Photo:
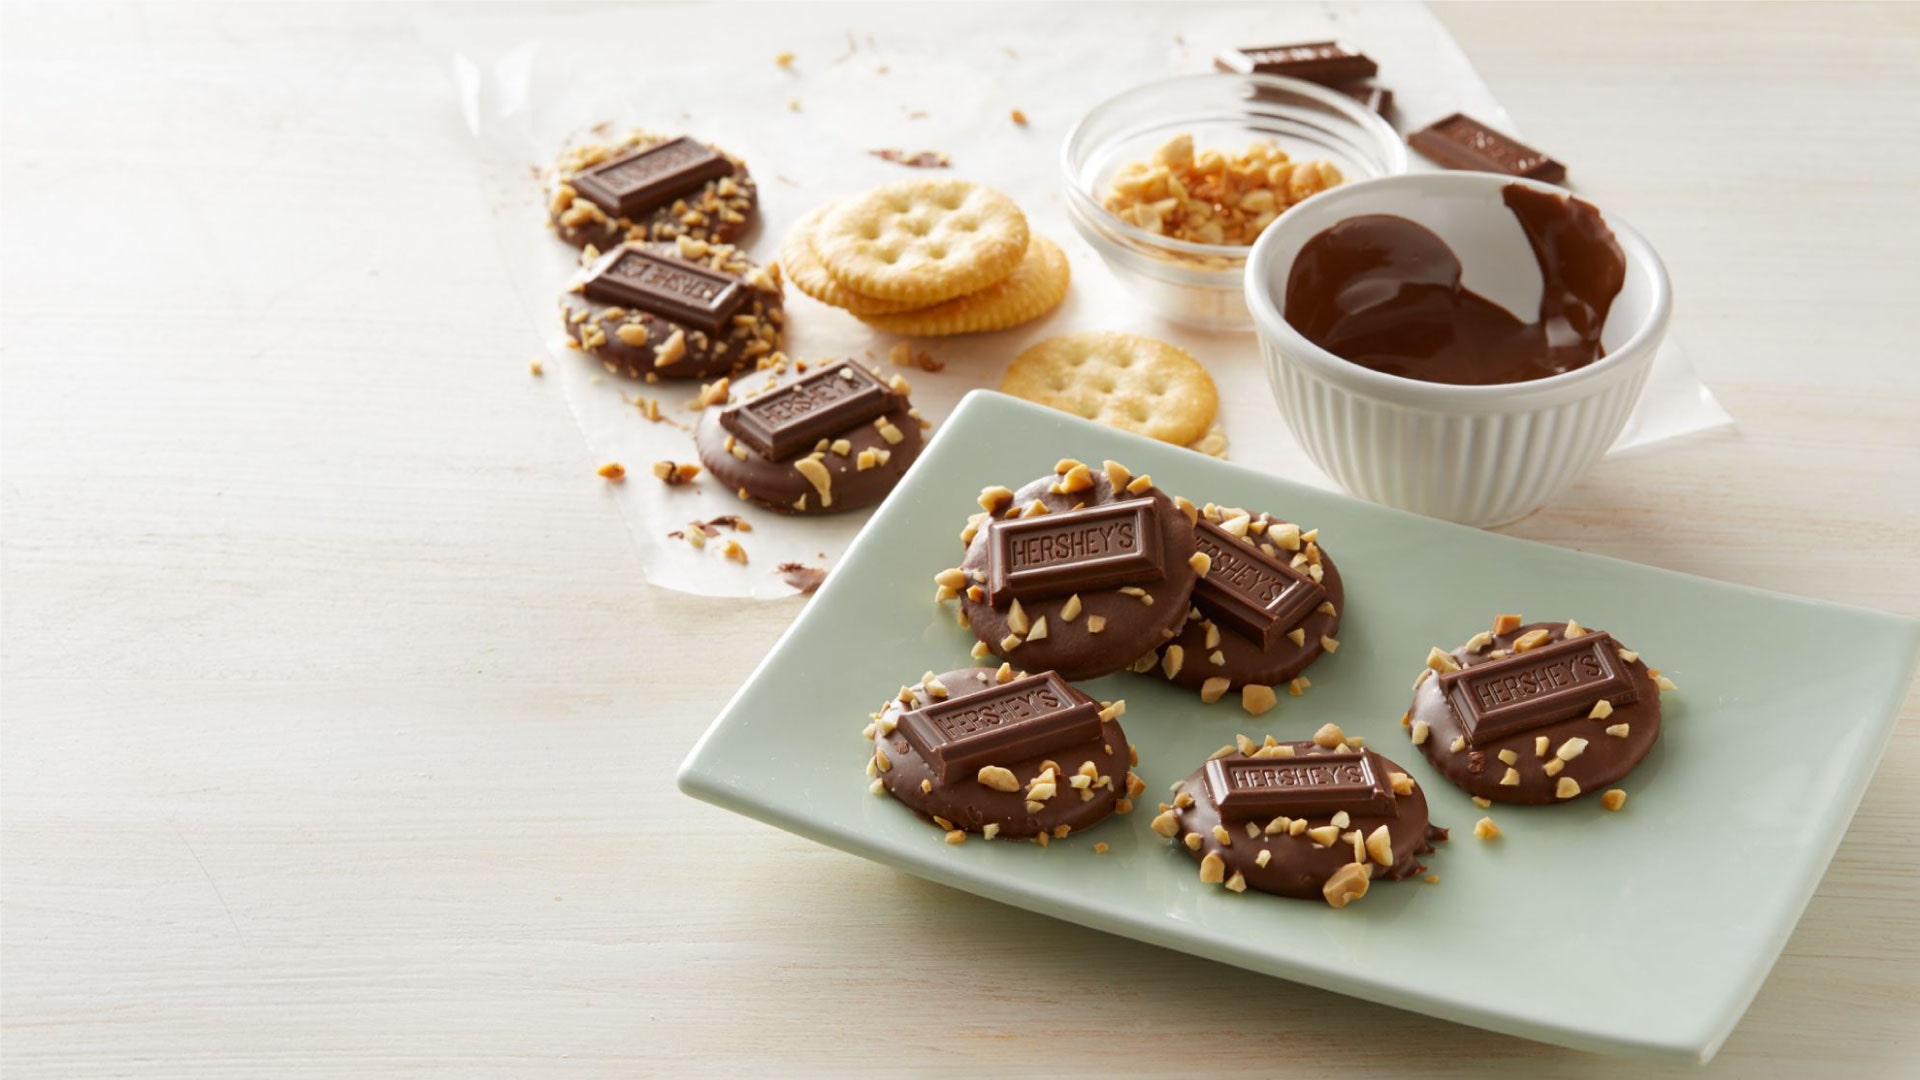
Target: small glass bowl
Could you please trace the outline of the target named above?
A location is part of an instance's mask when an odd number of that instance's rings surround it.
[[[1066,206],[1076,230],[1099,253],[1111,271],[1153,311],[1174,322],[1207,330],[1250,330],[1252,325],[1242,283],[1251,246],[1192,243],[1154,234],[1122,220],[1102,207],[1101,199],[1115,174],[1128,162],[1151,160],[1155,150],[1178,134],[1191,134],[1197,150],[1239,151],[1255,140],[1271,140],[1295,160],[1328,160],[1351,182],[1407,172],[1406,144],[1384,119],[1344,94],[1300,80],[1264,75],[1200,74],[1143,84],[1108,100],[1089,112],[1068,135],[1062,150]]]

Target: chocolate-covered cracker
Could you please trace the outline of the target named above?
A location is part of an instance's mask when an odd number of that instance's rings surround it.
[[[1117,720],[1125,704],[1097,702],[1052,671],[1027,674],[1004,664],[1000,668],[978,667],[925,675],[914,685],[904,686],[873,715],[865,733],[875,745],[867,767],[874,792],[889,794],[948,833],[948,842],[959,843],[971,832],[989,839],[1031,839],[1043,844],[1092,827],[1113,812],[1129,812],[1142,784],[1130,771],[1133,753]]]
[[[1257,715],[1273,705],[1282,686],[1296,695],[1308,685],[1298,677],[1317,657],[1338,647],[1337,635],[1345,602],[1343,583],[1333,561],[1320,547],[1318,530],[1305,530],[1274,516],[1208,503],[1193,513],[1197,552],[1207,556],[1208,569],[1196,585],[1186,622],[1175,638],[1161,647],[1157,672],[1179,684],[1199,690],[1204,701],[1213,702],[1237,690],[1244,708]]]
[[[746,500],[783,513],[809,515],[837,513],[869,506],[885,497],[916,458],[923,444],[921,419],[910,402],[911,386],[898,374],[884,381],[856,361],[804,364],[781,358],[770,368],[745,375],[718,392],[695,426],[695,440],[701,460],[713,477]]]
[[[1501,616],[1494,626],[1450,653],[1434,648],[1418,678],[1406,723],[1412,741],[1449,780],[1476,797],[1503,803],[1556,803],[1599,791],[1623,778],[1654,747],[1661,725],[1661,691],[1673,686],[1609,633],[1585,628],[1577,622],[1521,624],[1519,616]]]
[[[748,261],[734,247],[683,238],[672,243],[620,245],[597,259],[569,287],[559,302],[565,330],[574,344],[600,361],[609,372],[646,380],[704,378],[746,368],[777,356],[785,319],[779,274]]]
[[[671,241],[683,236],[718,243],[733,243],[746,233],[757,217],[757,190],[744,162],[718,149],[686,137],[670,137],[637,129],[615,140],[585,142],[565,149],[547,184],[549,223],[560,238],[577,247],[593,246],[601,251],[625,242]]]
[[[1238,892],[1250,889],[1297,898],[1321,898],[1338,908],[1364,895],[1372,881],[1402,879],[1425,872],[1419,857],[1447,832],[1430,824],[1424,792],[1404,769],[1328,724],[1309,742],[1279,743],[1270,736],[1261,744],[1240,735],[1176,787],[1171,803],[1161,803],[1151,829],[1183,846],[1200,864],[1201,880]]]
[[[961,619],[982,642],[975,655],[994,654],[1030,668],[1054,669],[1070,680],[1104,676],[1147,657],[1181,625],[1195,581],[1193,532],[1187,519],[1147,476],[1134,477],[1124,466],[1110,461],[1097,468],[1066,458],[1053,473],[1015,491],[993,486],[980,495],[981,512],[971,518],[961,536],[968,549],[961,565],[937,574],[936,600],[959,599]]]

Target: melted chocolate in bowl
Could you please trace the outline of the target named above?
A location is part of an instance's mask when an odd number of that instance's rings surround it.
[[[1388,374],[1435,383],[1489,385],[1524,382],[1577,370],[1605,355],[1600,339],[1610,306],[1625,282],[1625,255],[1596,208],[1585,202],[1512,183],[1503,188],[1503,200],[1524,231],[1540,271],[1543,287],[1537,321],[1525,322],[1501,306],[1463,287],[1460,258],[1436,233],[1404,217],[1380,214],[1351,217],[1319,233],[1303,246],[1290,272],[1285,295],[1284,317],[1309,341],[1346,360]]]

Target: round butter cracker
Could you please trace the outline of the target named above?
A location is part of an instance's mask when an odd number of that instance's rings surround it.
[[[932,178],[892,182],[840,203],[823,217],[813,233],[814,250],[829,273],[846,287],[865,296],[927,306],[982,289],[1009,276],[1022,261],[1030,240],[1025,217],[1011,199],[999,192],[964,180]]]
[[[1190,354],[1170,344],[1138,335],[1101,331],[1085,331],[1046,339],[1025,350],[1010,364],[1001,381],[1000,391],[1121,429],[1184,446],[1207,435],[1218,408],[1218,394],[1210,375]]]
[[[1036,234],[1032,236],[1025,258],[1009,277],[980,291],[955,298],[933,306],[890,314],[863,315],[863,321],[881,330],[910,337],[932,337],[1007,329],[1036,319],[1055,309],[1064,298],[1071,278],[1069,261],[1056,243]]]
[[[820,261],[814,247],[814,232],[821,220],[834,209],[835,204],[826,204],[809,213],[785,237],[777,260],[787,279],[802,293],[825,304],[843,309],[856,316],[883,315],[909,310],[917,306],[914,302],[881,300],[863,295],[845,286],[832,276]]]

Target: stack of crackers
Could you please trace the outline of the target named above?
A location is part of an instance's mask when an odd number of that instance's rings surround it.
[[[842,309],[881,330],[908,336],[939,336],[1005,329],[1036,319],[1060,305],[1070,281],[1070,269],[1062,250],[1047,238],[1030,234],[1024,214],[1006,194],[964,180],[931,177],[895,182],[814,210],[794,228],[783,243],[779,261],[787,279],[812,298]]]

